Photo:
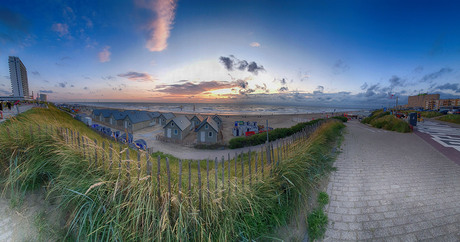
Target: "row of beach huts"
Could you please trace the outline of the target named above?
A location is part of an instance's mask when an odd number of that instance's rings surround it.
[[[220,116],[216,115],[211,116],[191,115],[182,115],[176,116],[172,113],[166,113],[132,110],[126,110],[122,111],[114,109],[94,109],[91,114],[91,117],[85,117],[79,118],[84,122],[90,125],[87,120],[91,118],[91,122],[97,122],[112,128],[125,131],[129,133],[133,133],[142,129],[158,125],[163,126],[164,138],[174,141],[183,141],[186,137],[195,133],[197,143],[214,144],[222,141],[222,120]]]

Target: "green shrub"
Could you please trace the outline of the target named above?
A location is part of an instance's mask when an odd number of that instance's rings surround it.
[[[229,149],[233,149],[264,144],[267,139],[267,133],[260,133],[247,137],[238,137],[234,138],[229,141]],[[290,136],[300,131],[306,127],[314,124],[318,122],[323,119],[311,120],[313,121],[299,123],[289,128],[277,128],[269,132],[269,141],[272,141]]]
[[[340,120],[343,122],[347,122],[348,120],[348,118],[343,116],[335,116],[331,118],[335,119]]]
[[[309,214],[307,218],[308,228],[308,232],[309,240],[312,241],[322,238],[325,234],[328,221],[328,217],[323,211],[321,208],[318,208]]]
[[[434,111],[425,111],[420,113],[421,115],[421,117],[430,118],[441,116],[443,115],[442,113]]]
[[[408,123],[403,120],[399,119],[392,115],[387,115],[382,117],[374,119],[369,123],[374,127],[379,128],[381,128],[387,130],[401,132],[403,133],[410,132],[410,127]]]
[[[438,119],[440,120],[453,123],[460,124],[460,115],[458,114],[450,114],[446,115]]]
[[[363,123],[367,123],[369,124],[375,119],[377,119],[390,114],[390,112],[386,111],[388,112],[383,112],[383,110],[377,110],[372,112],[370,117],[368,117],[364,118],[361,122]]]
[[[327,193],[325,192],[320,192],[318,195],[318,203],[320,206],[322,208],[329,203],[329,197]]]

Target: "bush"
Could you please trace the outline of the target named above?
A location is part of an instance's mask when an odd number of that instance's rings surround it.
[[[308,215],[307,221],[308,225],[308,230],[309,240],[312,241],[319,239],[323,237],[326,231],[326,227],[328,222],[328,216],[323,212],[324,211],[320,208],[315,209],[312,213]]]
[[[273,141],[279,139],[284,138],[299,132],[306,127],[314,124],[318,122],[323,119],[311,120],[313,121],[299,123],[289,128],[277,128],[269,132],[269,141]],[[229,148],[232,149],[240,148],[244,147],[253,146],[266,143],[267,137],[267,133],[260,133],[247,137],[238,137],[234,138],[229,141]]]
[[[453,123],[460,124],[460,115],[458,114],[449,114],[444,116],[440,118],[439,119],[439,120]]]
[[[347,122],[348,120],[348,118],[343,116],[335,116],[331,118],[335,119],[340,120],[343,122]]]
[[[371,116],[367,117],[362,120],[362,123],[368,123],[368,124],[372,122],[374,119],[378,119],[379,118],[390,114],[390,112],[386,111],[388,112],[383,112],[383,110],[376,110],[371,113]]]
[[[425,111],[420,113],[421,115],[421,117],[430,118],[441,116],[443,115],[442,113],[434,111]]]
[[[387,115],[382,117],[374,119],[369,123],[374,127],[378,128],[382,128],[386,130],[395,131],[405,133],[410,132],[410,127],[408,123],[400,119],[399,119],[392,115]]]

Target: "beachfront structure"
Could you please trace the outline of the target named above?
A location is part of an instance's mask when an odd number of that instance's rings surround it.
[[[160,113],[156,112],[152,112],[133,110],[120,111],[111,109],[94,109],[92,115],[93,120],[104,124],[116,129],[123,130],[128,130],[129,132],[133,132],[141,129],[155,125],[157,123],[157,119],[160,117]]]
[[[194,129],[198,128],[198,127],[202,122],[205,118],[203,116],[199,115],[194,115],[194,116],[190,118],[191,126],[191,130],[195,130]]]
[[[164,136],[167,138],[178,140],[182,140],[189,134],[190,130],[191,123],[187,117],[185,116],[177,116],[169,121],[164,127]]]
[[[246,134],[246,132],[255,132],[251,134],[255,134],[259,133],[259,128],[257,124],[257,122],[253,122],[235,121],[235,124],[232,130],[233,137],[234,136],[245,136]]]
[[[172,113],[161,113],[161,114],[158,119],[158,123],[161,125],[163,125],[167,124],[170,120],[174,118],[176,116]]]
[[[197,142],[200,143],[212,144],[217,143],[219,139],[218,134],[219,136],[219,127],[218,125],[213,118],[209,117],[206,117],[200,124],[196,129],[195,131],[197,135]]]
[[[218,125],[219,129],[222,129],[222,126],[223,122],[220,116],[216,115],[215,114],[212,118],[216,123]]]
[[[153,125],[152,122],[153,121],[150,115],[146,111],[129,110],[123,112],[126,113],[126,117],[123,120],[123,128],[129,130],[127,131],[133,132]]]
[[[11,84],[13,92],[13,96],[16,97],[28,98],[29,96],[29,91],[28,82],[27,71],[25,66],[19,58],[20,57],[11,56],[10,55],[8,59]]]

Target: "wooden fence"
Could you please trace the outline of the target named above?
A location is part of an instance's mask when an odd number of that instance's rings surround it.
[[[191,203],[192,197],[198,198],[198,208],[201,212],[204,198],[208,201],[224,201],[224,197],[236,192],[246,192],[258,181],[272,175],[273,169],[285,160],[296,148],[300,144],[306,141],[311,134],[326,121],[320,121],[312,125],[308,126],[294,135],[265,144],[258,148],[238,153],[233,151],[235,155],[232,159],[229,152],[226,157],[214,157],[214,159],[198,160],[184,160],[160,156],[154,157],[146,151],[131,149],[127,145],[104,139],[91,139],[81,134],[77,131],[66,128],[53,128],[53,126],[29,126],[29,131],[31,138],[44,132],[54,134],[64,145],[78,153],[89,166],[106,172],[113,176],[117,176],[119,180],[127,182],[146,181],[157,189],[159,196],[165,195],[169,199],[178,199],[179,203]],[[25,135],[28,129],[22,129]]]

